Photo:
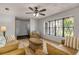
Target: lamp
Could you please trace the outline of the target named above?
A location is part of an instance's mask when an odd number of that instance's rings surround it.
[[[5,26],[1,26],[1,29],[0,27],[1,33],[2,31],[5,38],[6,27]]]

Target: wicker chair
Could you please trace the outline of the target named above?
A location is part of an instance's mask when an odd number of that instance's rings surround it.
[[[35,31],[34,31],[30,33],[30,38],[41,38],[40,33]]]

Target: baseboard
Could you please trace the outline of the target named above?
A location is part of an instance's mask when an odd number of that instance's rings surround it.
[[[60,44],[60,43],[50,39],[43,37],[42,36],[43,39],[54,43]]]

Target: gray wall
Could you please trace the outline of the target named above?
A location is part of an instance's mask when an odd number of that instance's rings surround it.
[[[0,14],[0,26],[6,26],[7,29],[6,34],[7,35],[15,35],[15,17],[12,15]]]
[[[30,21],[21,19],[22,20],[16,20],[16,36],[27,35],[28,35],[28,31],[30,30],[29,25],[30,27]]]
[[[53,40],[59,42],[63,39],[65,38],[63,37],[59,37],[53,36],[49,35],[51,36],[47,35],[44,35],[44,22],[46,21],[53,20],[61,18],[74,16],[74,28],[75,26],[74,31],[75,36],[79,36],[79,7],[75,8],[70,10],[64,11],[54,15],[52,15],[48,17],[41,19],[38,20],[37,28],[38,26],[37,30],[41,33],[42,36],[51,40]]]

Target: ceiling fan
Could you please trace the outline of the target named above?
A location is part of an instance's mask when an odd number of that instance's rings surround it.
[[[26,12],[26,14],[33,14],[35,16],[39,16],[40,15],[45,16],[45,14],[41,12],[43,12],[47,10],[45,9],[38,10],[38,7],[33,7],[35,8],[29,7],[28,8],[32,11],[34,12]]]

